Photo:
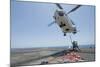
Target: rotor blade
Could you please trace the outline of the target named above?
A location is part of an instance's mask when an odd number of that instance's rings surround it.
[[[57,7],[61,9],[63,9],[60,4],[56,3]]]
[[[48,27],[49,27],[55,23],[55,21],[51,22],[49,25],[48,23]]]
[[[70,19],[71,23],[74,25],[76,24]]]
[[[78,9],[81,5],[77,5],[76,7],[71,10],[66,14],[68,14],[72,12],[73,12]]]

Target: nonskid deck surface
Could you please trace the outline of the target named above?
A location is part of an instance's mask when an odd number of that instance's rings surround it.
[[[10,64],[13,66],[18,66],[22,65],[20,66],[27,65],[33,65],[48,64],[63,63],[75,62],[90,61],[94,61],[95,59],[95,49],[93,48],[87,48],[89,49],[85,48],[83,50],[82,48],[80,52],[70,52],[67,50],[66,49],[66,53],[65,55],[65,50],[61,49],[57,50],[58,51],[54,50],[51,50],[51,54],[50,52],[50,48],[49,51],[40,51],[40,53],[35,53],[34,55],[34,52],[29,53],[25,53],[21,54],[23,53],[19,54],[16,54],[16,56],[14,55],[12,55],[11,60],[12,63]]]

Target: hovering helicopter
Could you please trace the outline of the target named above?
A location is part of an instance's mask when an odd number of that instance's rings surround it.
[[[78,9],[81,5],[78,5],[67,13],[65,13],[65,12],[61,6],[60,4],[56,3],[56,4],[59,9],[56,10],[53,17],[55,20],[56,21],[54,21],[47,26],[50,26],[55,23],[57,23],[57,24],[61,29],[64,34],[65,37],[66,35],[66,33],[71,33],[76,34],[77,32],[77,30],[73,21],[69,18],[68,13],[69,15],[72,11],[73,12]]]

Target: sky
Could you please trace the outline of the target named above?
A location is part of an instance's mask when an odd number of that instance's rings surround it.
[[[69,37],[70,35],[72,38],[72,40],[74,40],[78,41],[79,46],[80,45],[95,44],[95,12],[95,8],[94,6],[84,5],[82,6],[74,12],[73,12],[68,15],[74,22],[79,32],[76,34],[75,35],[71,34],[67,34],[67,35],[68,36],[64,37],[62,32],[58,25],[56,24],[54,24],[50,27],[48,27],[48,24],[54,21],[53,16],[56,9],[60,9],[54,4],[52,3],[48,3],[32,2],[22,2],[11,0],[11,32],[11,48],[25,48],[44,47],[48,47],[65,46],[70,46],[72,45]],[[75,5],[64,4],[60,4],[64,9],[64,10],[66,13],[71,10],[71,9],[75,7]]]

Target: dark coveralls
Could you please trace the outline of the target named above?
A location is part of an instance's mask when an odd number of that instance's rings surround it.
[[[77,41],[73,41],[72,43],[73,47],[73,50],[76,51],[80,51]]]

